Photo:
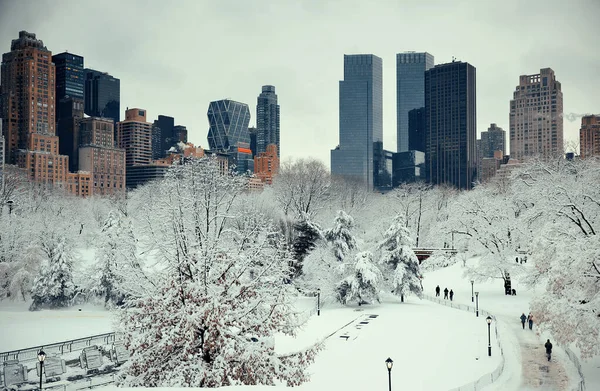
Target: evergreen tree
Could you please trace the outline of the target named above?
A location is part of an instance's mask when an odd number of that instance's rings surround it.
[[[48,264],[43,266],[35,280],[31,291],[33,302],[29,310],[35,310],[46,307],[51,308],[65,307],[70,305],[72,299],[75,293],[75,288],[72,277],[73,261],[70,253],[65,248],[65,240],[61,238],[54,245],[45,247],[45,253],[49,256]]]
[[[343,305],[350,301],[357,300],[359,305],[375,300],[379,303],[379,285],[382,279],[382,275],[380,270],[373,262],[373,254],[367,250],[356,255],[353,274],[340,282],[337,287],[337,298]]]
[[[352,250],[356,248],[356,240],[350,231],[354,226],[354,219],[342,210],[339,210],[334,222],[334,226],[332,229],[325,231],[325,238],[332,244],[335,257],[339,262],[343,262],[345,256]]]
[[[315,247],[318,241],[323,238],[323,234],[319,225],[311,221],[309,215],[303,212],[299,221],[294,224],[294,229],[296,233],[296,238],[294,239],[293,246],[294,261],[292,263],[292,270],[293,268],[292,277],[294,278],[300,276],[302,273],[302,266],[305,258]]]
[[[384,240],[378,245],[381,252],[380,264],[389,272],[385,275],[391,275],[391,279],[387,281],[394,293],[400,296],[402,301],[404,301],[404,296],[411,292],[419,296],[423,293],[420,279],[421,273],[418,260],[413,250],[413,242],[402,215],[397,215],[393,222],[384,235]]]

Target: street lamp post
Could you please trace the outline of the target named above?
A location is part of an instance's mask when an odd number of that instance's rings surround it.
[[[393,361],[392,359],[388,357],[389,358],[385,361],[388,371],[389,389],[389,391],[391,391],[392,390],[391,385],[391,370],[393,366]]]
[[[38,358],[40,365],[40,385],[39,387],[40,391],[42,390],[42,378],[44,359],[45,361],[46,356],[45,352],[42,350],[41,349],[38,353]]]
[[[14,202],[13,200],[7,200],[6,203],[8,205],[9,209],[9,215],[13,214],[12,213],[13,206]]]
[[[317,291],[317,315],[320,316],[320,288],[318,288]]]
[[[452,231],[452,250],[456,249],[454,247],[454,235],[455,231]]]
[[[480,316],[479,315],[478,302],[478,298],[479,292],[473,292],[475,293],[476,303],[476,317]]]
[[[472,288],[472,302],[474,302],[474,291],[473,293],[474,285],[474,280],[469,281],[471,282]]]
[[[492,319],[489,315],[486,319],[488,327],[488,356],[491,356],[491,334],[490,330]]]

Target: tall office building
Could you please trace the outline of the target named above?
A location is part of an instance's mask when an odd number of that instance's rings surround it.
[[[48,184],[66,185],[68,170],[68,156],[59,155],[59,142],[55,129],[56,122],[55,117],[55,68],[52,62],[52,54],[34,34],[21,30],[18,39],[12,40],[11,51],[2,55],[0,86],[0,118],[2,118],[5,141],[6,163],[15,164],[27,171],[30,179]]]
[[[152,151],[153,159],[160,159],[166,156],[167,152],[173,145],[177,143],[174,133],[175,121],[173,117],[163,115],[159,115],[157,120],[155,120],[152,129]]]
[[[256,127],[249,127],[248,129],[250,140],[250,148],[252,152],[253,157],[257,156],[257,131]]]
[[[425,120],[426,111],[424,107],[422,107],[417,109],[413,109],[408,112],[408,130],[409,128],[408,149],[410,151],[419,151],[424,152],[425,150],[426,121]]]
[[[132,109],[127,109],[125,115],[125,120],[117,123],[117,147],[125,150],[125,159],[127,167],[139,165],[146,165],[151,163],[152,159],[152,124],[146,121],[146,111],[137,107]]]
[[[476,177],[476,69],[471,65],[457,60],[450,63],[437,65],[425,72],[426,142],[426,176],[428,181],[434,185],[449,184],[461,189],[471,189],[472,184]]]
[[[274,144],[268,144],[266,152],[262,152],[254,157],[254,171],[255,177],[259,178],[262,182],[268,184],[272,184],[273,178],[277,175],[279,168],[279,159],[277,155],[277,146]]]
[[[383,128],[382,117],[383,112],[382,67],[382,59],[369,53],[360,55],[344,55],[344,80],[339,82],[339,145],[331,151],[331,174],[362,183],[370,190],[377,186],[375,179],[385,166],[385,162],[376,161],[375,156],[384,157],[382,145]]]
[[[580,133],[580,155],[582,159],[595,156],[600,158],[600,115],[590,115],[582,117]]]
[[[262,92],[257,99],[257,115],[256,119],[257,123],[256,144],[256,154],[266,152],[268,144],[276,144],[278,157],[280,156],[280,108],[274,86],[266,85],[262,87]]]
[[[79,156],[79,170],[91,173],[91,193],[94,195],[122,195],[125,193],[126,177],[125,150],[120,148],[115,148],[114,135],[114,125],[112,119],[105,119],[94,117],[90,117],[81,120],[79,133],[80,137]]]
[[[481,138],[482,158],[493,158],[496,151],[501,151],[501,155],[504,156],[506,152],[505,145],[506,136],[506,132],[496,124],[492,123],[487,131],[481,132]]]
[[[188,141],[188,131],[186,126],[181,125],[177,125],[173,127],[174,142],[175,144],[180,143],[180,142],[186,144]]]
[[[434,66],[434,56],[426,52],[419,53],[413,52],[405,52],[396,54],[397,70],[397,151],[402,152],[413,150],[409,145],[409,119],[408,115],[410,110],[416,109],[424,107],[425,72]]]
[[[84,100],[84,83],[85,79],[84,74],[84,60],[82,56],[66,52],[64,52],[59,54],[52,56],[52,60],[55,65],[56,73],[56,100],[59,101],[67,96]]]
[[[230,158],[229,166],[235,165],[237,173],[245,173],[254,171],[254,164],[250,147],[250,138],[248,129],[248,125],[250,120],[250,112],[247,104],[226,99],[210,102],[207,114],[210,128],[207,137],[209,146],[213,152],[220,152],[227,153]]]
[[[120,80],[104,72],[97,71],[92,69],[84,69],[85,79],[84,90],[85,110],[85,114],[95,117],[110,118],[116,123],[120,121]]]
[[[520,75],[519,84],[513,94],[513,98],[510,102],[510,155],[512,159],[522,160],[527,157],[535,156],[546,157],[563,155],[563,96],[560,82],[557,81],[553,70],[549,68],[540,69],[540,74],[530,75]]]

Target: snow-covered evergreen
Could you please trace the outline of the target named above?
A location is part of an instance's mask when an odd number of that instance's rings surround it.
[[[334,227],[324,232],[325,237],[331,244],[336,258],[339,262],[343,262],[344,258],[349,252],[357,247],[356,240],[351,232],[351,231],[354,226],[354,219],[342,210],[339,210],[334,222]]]
[[[31,305],[30,309],[35,310],[42,308],[56,308],[69,306],[75,294],[75,287],[72,274],[73,270],[73,260],[68,249],[65,248],[65,239],[59,239],[52,245],[47,245],[44,250],[45,254],[48,256],[47,263],[43,265],[38,276],[35,279],[31,292],[33,301]]]
[[[385,233],[383,241],[379,245],[381,256],[379,263],[383,266],[386,276],[390,276],[386,281],[396,295],[400,296],[403,302],[405,294],[412,293],[418,296],[422,295],[421,276],[421,272],[418,260],[413,250],[413,242],[406,226],[404,216],[400,214],[396,216],[391,225]]]
[[[355,257],[354,269],[351,275],[346,278],[339,283],[336,288],[337,292],[337,298],[341,303],[345,304],[350,301],[356,301],[359,305],[375,301],[379,302],[379,293],[380,287],[383,277],[381,272],[377,266],[373,261],[373,254],[368,251],[364,251],[357,254]]]
[[[304,258],[314,249],[318,242],[318,241],[323,239],[323,234],[321,228],[317,223],[313,222],[308,214],[302,213],[299,221],[294,224],[294,228],[296,235],[293,244],[294,260],[292,264],[293,268],[293,278],[297,277],[302,274],[302,270]]]

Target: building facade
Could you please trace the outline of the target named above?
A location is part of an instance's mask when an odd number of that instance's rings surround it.
[[[229,166],[235,166],[237,173],[245,173],[254,171],[253,165],[252,152],[250,148],[250,137],[248,129],[248,125],[250,120],[250,112],[247,104],[226,99],[211,102],[207,113],[210,128],[207,137],[210,148],[213,152],[227,153],[230,159]]]
[[[79,125],[84,115],[84,104],[83,99],[78,98],[74,98],[67,96],[57,102],[57,134],[59,138],[59,152],[60,154],[69,156],[69,170],[75,173],[78,169],[79,128]]]
[[[157,120],[155,120],[152,129],[152,151],[153,159],[159,159],[165,157],[168,151],[177,141],[174,133],[175,121],[173,117],[163,115],[159,115]]]
[[[425,114],[426,112],[424,107],[419,108],[408,111],[408,145],[410,151],[418,151],[425,152],[425,143],[426,127]]]
[[[512,159],[522,160],[527,157],[538,156],[544,158],[561,155],[563,154],[563,96],[560,83],[556,79],[554,71],[550,68],[545,68],[540,70],[539,74],[520,76],[519,83],[513,94],[513,98],[510,102],[510,154]]]
[[[492,123],[487,131],[481,132],[481,142],[482,152],[483,158],[493,158],[496,152],[496,151],[500,151],[503,157],[506,153],[506,147],[505,149],[506,141],[506,132],[496,124]]]
[[[59,142],[56,132],[55,66],[52,61],[52,53],[44,46],[42,41],[37,39],[35,34],[21,31],[18,39],[11,40],[11,52],[3,54],[0,72],[0,118],[2,118],[5,143],[5,162],[11,164],[16,164],[21,168],[25,169],[30,179],[46,184],[66,187],[68,168],[68,156],[59,155]]]
[[[116,123],[120,121],[120,80],[108,74],[108,73],[86,68],[84,71],[85,79],[84,88],[85,114],[94,117],[110,118]]]
[[[410,135],[408,111],[424,107],[425,72],[434,66],[434,56],[428,53],[405,52],[396,54],[397,72],[397,151],[402,152],[415,149],[422,150],[417,148],[410,147],[409,142]]]
[[[152,159],[152,124],[146,121],[146,111],[138,108],[126,109],[125,120],[117,123],[117,147],[125,150],[125,160],[127,168],[138,165],[146,165],[151,163]]]
[[[339,145],[331,151],[331,169],[332,175],[362,183],[369,189],[376,187],[375,179],[379,170],[383,163],[374,160],[375,149],[381,149],[381,153],[376,154],[383,157],[383,148],[379,148],[383,140],[383,119],[382,59],[369,53],[361,55],[344,55],[344,80],[339,82]]]
[[[262,93],[257,97],[256,118],[257,123],[256,130],[256,153],[259,154],[267,151],[267,146],[274,143],[277,147],[278,158],[280,155],[280,107],[278,104],[278,98],[275,92],[275,87],[270,85],[266,85],[262,87]]]
[[[411,183],[425,180],[425,153],[417,150],[394,153],[392,156],[392,187],[397,187],[404,183]]]
[[[52,60],[55,65],[56,73],[56,100],[57,102],[66,97],[77,98],[82,101],[84,100],[84,84],[85,80],[84,73],[84,58],[78,55],[66,52],[64,52],[59,54],[52,56]]]
[[[581,158],[600,157],[600,115],[591,115],[582,117],[580,133],[580,154]]]
[[[266,152],[262,152],[254,157],[254,175],[258,178],[264,183],[271,185],[273,181],[273,178],[277,175],[279,168],[279,160],[277,152],[277,145],[273,144],[269,144],[267,148]]]
[[[475,67],[465,62],[456,61],[446,64],[437,65],[425,72],[426,143],[426,176],[429,183],[436,185],[449,184],[461,189],[471,189],[476,177],[476,72]]]
[[[79,171],[89,172],[91,176],[91,192],[95,195],[123,195],[125,191],[126,179],[125,149],[115,148],[114,137],[114,125],[112,119],[91,117],[81,120],[80,124],[79,163]]]

